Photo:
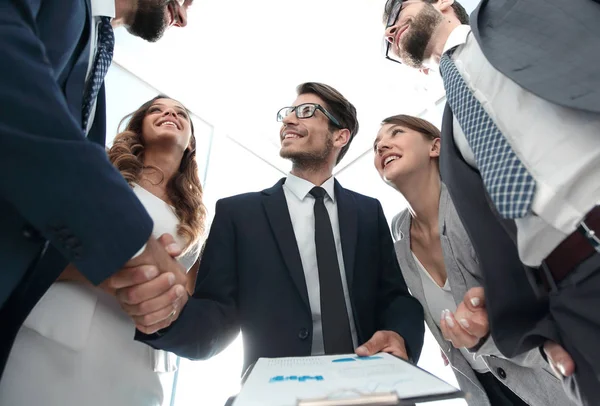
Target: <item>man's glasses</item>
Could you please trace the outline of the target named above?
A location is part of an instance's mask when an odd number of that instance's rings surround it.
[[[323,112],[327,117],[330,120],[337,126],[341,128],[342,127],[338,120],[334,117],[326,110],[320,105],[315,103],[305,103],[297,106],[287,107],[282,108],[278,111],[277,116],[277,121],[282,123],[283,119],[293,112],[295,112],[297,118],[302,119],[313,117],[316,111],[319,110]]]
[[[395,25],[396,24],[403,9],[405,5],[420,2],[420,0],[388,0],[385,7],[385,10],[390,10],[386,23],[385,30]],[[387,36],[384,36],[383,41],[382,52],[388,60],[401,64],[402,63],[398,56],[391,52],[392,43],[388,40]]]

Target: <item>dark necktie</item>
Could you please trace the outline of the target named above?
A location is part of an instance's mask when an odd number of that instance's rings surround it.
[[[97,48],[88,82],[86,83],[83,100],[82,111],[82,126],[84,133],[86,132],[89,118],[90,118],[92,107],[96,99],[112,60],[114,45],[114,35],[112,27],[110,23],[110,18],[102,16],[100,20],[97,31],[98,33]]]
[[[315,187],[309,192],[315,199],[314,209],[315,223],[315,239],[320,290],[321,317],[325,354],[354,353],[349,321],[342,284],[335,242],[332,227],[328,213],[324,203],[325,191],[322,187]]]
[[[473,152],[476,163],[486,188],[500,215],[506,218],[520,218],[530,213],[536,185],[535,181],[518,157],[506,139],[468,87],[448,53],[441,58],[440,69],[446,91],[446,96],[452,112],[458,121]]]

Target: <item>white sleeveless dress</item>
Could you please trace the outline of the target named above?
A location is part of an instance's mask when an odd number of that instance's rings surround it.
[[[157,351],[142,343],[134,341],[135,327],[133,322],[121,309],[115,298],[94,287],[74,282],[55,282],[32,311],[19,332],[7,363],[0,385],[0,405],[5,406],[161,406],[165,397],[161,383],[172,380],[173,371],[172,364],[173,354]],[[178,243],[184,245],[176,230],[179,222],[172,207],[138,185],[134,185],[134,191],[154,221],[153,236],[158,237],[164,233],[172,234]],[[178,259],[188,271],[197,260],[199,251],[197,246]]]

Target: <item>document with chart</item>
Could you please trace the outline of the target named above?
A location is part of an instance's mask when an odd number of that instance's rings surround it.
[[[359,357],[353,354],[334,356],[279,358],[260,358],[250,372],[233,406],[283,406],[358,405],[365,404],[388,405],[431,401],[461,397],[464,395],[458,389],[429,373],[401,359],[386,353],[381,353],[370,357]]]

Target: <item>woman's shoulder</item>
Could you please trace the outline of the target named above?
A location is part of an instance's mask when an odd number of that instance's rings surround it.
[[[404,237],[403,233],[406,232],[406,228],[410,225],[410,213],[408,209],[405,209],[394,216],[391,223],[391,230],[394,241],[398,241]]]

